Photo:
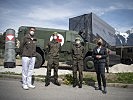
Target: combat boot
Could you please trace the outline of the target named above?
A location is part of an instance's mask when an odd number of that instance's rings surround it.
[[[80,81],[79,84],[79,88],[82,88],[82,81]]]
[[[73,81],[73,87],[76,87],[78,84],[78,82],[76,78],[74,78]]]
[[[73,84],[73,87],[76,87],[77,85],[77,83],[75,81]]]
[[[45,86],[49,86],[50,84],[50,78],[48,76],[45,81]]]
[[[46,86],[50,85],[50,82],[46,82],[45,85]]]
[[[82,84],[79,84],[79,88],[82,88]]]
[[[61,85],[56,79],[54,83],[54,84],[58,86],[62,86]]]

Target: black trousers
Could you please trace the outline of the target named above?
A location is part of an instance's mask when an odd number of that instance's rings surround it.
[[[98,86],[101,87],[102,83],[101,85],[101,80],[103,84],[103,87],[106,87],[106,83],[105,72],[105,63],[94,63],[95,68],[97,76]]]
[[[59,63],[59,59],[50,59],[48,60],[47,69],[47,73],[46,82],[50,82],[51,72],[52,67],[54,70],[54,76],[55,82],[58,78],[58,71]]]

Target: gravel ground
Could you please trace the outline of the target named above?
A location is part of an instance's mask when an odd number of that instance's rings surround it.
[[[133,64],[129,65],[121,64],[117,64],[115,65],[111,67],[110,67],[109,71],[112,73],[121,73],[124,72],[122,73],[129,72],[133,72]]]
[[[8,72],[8,71],[10,72],[14,72],[20,74],[22,73],[22,67],[20,66],[16,66],[16,68],[5,68],[2,66],[0,66],[0,72]],[[46,75],[46,73],[47,69],[45,68],[40,68],[38,69],[34,69],[34,75]],[[67,70],[59,69],[58,74],[61,75],[68,74],[72,74],[72,71],[71,70]],[[54,71],[52,70],[51,74],[53,75]]]
[[[120,73],[125,72],[123,73],[128,72],[133,72],[133,64],[129,65],[121,64],[117,64],[115,65],[110,67],[109,70],[110,73]],[[0,72],[4,72],[8,71],[13,72],[20,74],[21,74],[22,70],[21,64],[21,60],[16,60],[16,68],[5,68],[2,66],[0,66]],[[43,66],[43,67],[38,69],[34,69],[34,75],[46,75],[47,68],[46,70],[45,66],[47,65],[47,61],[46,61]],[[59,75],[68,74],[72,74],[72,71],[67,69],[59,69],[59,73],[58,71]],[[61,62],[58,64],[61,66],[67,66],[65,63]],[[53,69],[52,71],[52,76],[53,74]],[[0,62],[2,63],[1,60]]]

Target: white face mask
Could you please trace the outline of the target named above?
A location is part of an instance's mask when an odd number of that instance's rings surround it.
[[[30,31],[30,35],[34,35],[34,31]]]
[[[53,39],[57,39],[57,36],[53,36]]]
[[[80,44],[80,41],[76,41],[76,44]]]

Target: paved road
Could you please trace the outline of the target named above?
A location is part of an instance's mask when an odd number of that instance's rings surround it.
[[[93,87],[84,85],[82,89],[77,88],[79,87],[74,88],[71,86],[63,85],[59,87],[54,85],[51,83],[49,87],[45,87],[44,84],[44,83],[39,82],[35,82],[36,87],[37,88],[28,90],[24,90],[21,88],[21,84],[20,80],[12,80],[10,79],[6,80],[2,80],[1,78],[0,83],[0,100],[132,100],[133,96],[133,89],[110,87],[108,87],[108,93],[103,95],[101,91],[96,91]]]

